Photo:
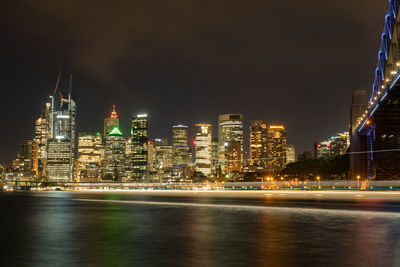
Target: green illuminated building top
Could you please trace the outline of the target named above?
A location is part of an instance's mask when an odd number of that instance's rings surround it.
[[[114,127],[113,129],[109,134],[109,136],[123,136],[123,135],[119,129],[117,128],[119,127]]]

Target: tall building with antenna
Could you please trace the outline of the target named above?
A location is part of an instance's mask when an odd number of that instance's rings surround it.
[[[103,134],[104,138],[104,140],[115,127],[119,128],[119,119],[118,115],[116,111],[115,105],[113,105],[113,109],[111,113],[110,112],[110,116],[104,119],[104,130]]]
[[[62,72],[60,71],[53,94],[50,97],[49,107],[50,111],[49,119],[50,131],[50,137],[48,141],[47,151],[46,174],[47,181],[54,182],[65,182],[72,181],[75,152],[75,135],[76,113],[76,103],[75,99],[72,95],[72,74],[69,75],[68,91],[66,92],[59,88]],[[58,92],[59,96],[59,101],[57,101],[56,93]]]

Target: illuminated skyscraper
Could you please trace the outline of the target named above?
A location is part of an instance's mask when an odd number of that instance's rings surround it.
[[[243,114],[223,114],[219,115],[218,130],[218,149],[220,166],[223,173],[237,172],[241,172],[242,167],[243,155]]]
[[[173,158],[173,162],[174,166],[187,166],[189,162],[188,155],[189,148],[188,147],[188,127],[183,125],[176,125],[178,126],[173,126],[172,133],[172,140]]]
[[[220,167],[218,155],[218,138],[213,138],[212,141],[211,165],[212,165],[212,175],[216,175],[220,174]]]
[[[148,147],[147,149],[148,143],[148,118],[147,114],[138,114],[133,117],[131,125],[132,141],[132,178],[135,180],[147,181],[147,161]]]
[[[75,99],[72,95],[71,91],[72,87],[72,75],[70,75],[69,88],[69,93],[59,93],[61,97],[59,103],[60,107],[56,109],[55,94],[58,88],[58,84],[60,77],[60,73],[57,83],[55,91],[50,97],[50,103],[49,107],[50,111],[50,138],[48,142],[47,153],[47,157],[46,176],[48,181],[55,182],[65,182],[72,181],[74,169],[73,169],[75,154],[75,134],[76,112],[76,104]]]
[[[168,144],[168,139],[164,138],[162,139],[155,139],[154,142],[154,160],[153,164],[155,172],[154,174],[153,181],[163,182],[171,179],[172,165],[172,146]]]
[[[154,142],[150,140],[148,140],[147,145],[147,179],[149,182],[153,181],[155,170],[155,164],[154,166],[155,160],[155,149]]]
[[[342,155],[346,152],[350,145],[350,139],[349,132],[342,132],[338,133],[334,136],[331,137],[331,146],[332,156],[341,155]]]
[[[267,126],[266,121],[251,121],[250,126],[250,163],[254,165],[265,167],[266,166],[267,148]]]
[[[49,122],[45,119],[41,117],[40,118],[36,120],[35,129],[35,136],[34,140],[38,145],[39,155],[39,159],[45,159],[46,157],[47,144],[49,137]]]
[[[125,146],[125,168],[124,173],[125,171],[125,176],[127,180],[131,180],[132,178],[132,137],[128,137],[130,138],[126,139]]]
[[[45,176],[45,172],[47,157],[47,148],[48,142],[50,138],[50,132],[49,113],[50,103],[46,103],[46,108],[44,113],[36,120],[35,127],[35,135],[34,140],[38,147],[38,174],[40,177]]]
[[[119,129],[116,126],[107,136],[105,142],[105,157],[104,161],[102,175],[103,173],[103,179],[109,180],[111,179],[115,181],[122,181],[125,177],[125,147],[126,141]]]
[[[211,173],[212,148],[212,129],[211,124],[195,124],[195,161],[196,171],[202,173],[206,176],[209,176]]]
[[[17,159],[14,163],[16,168],[21,177],[30,178],[31,178],[35,177],[38,173],[38,146],[35,141],[30,140],[26,140],[23,144],[21,144]]]
[[[171,181],[177,182],[181,182],[186,181],[191,177],[191,168],[188,166],[191,162],[191,156],[190,151],[188,145],[188,127],[183,125],[173,126],[172,133],[172,144],[173,158],[172,156],[173,164],[173,169],[171,177]]]
[[[119,127],[119,120],[118,115],[115,109],[115,105],[113,105],[113,110],[111,113],[109,117],[104,119],[104,133],[103,131],[104,139],[115,127]]]
[[[286,164],[293,163],[296,161],[295,146],[293,145],[287,145],[286,156]]]
[[[58,139],[51,139],[48,144],[47,155],[47,161],[46,174],[48,181],[55,182],[71,182],[72,180],[71,173],[72,175],[72,168],[73,162],[71,156],[71,149],[70,142]]]
[[[101,150],[103,145],[101,135],[100,133],[95,134],[93,133],[79,133],[78,142],[78,155],[76,168],[76,172],[77,180],[81,182],[90,181],[94,181],[98,180],[101,176]]]
[[[268,128],[268,165],[267,163],[268,172],[272,174],[276,174],[284,168],[286,163],[286,131],[285,126],[281,125],[270,125]]]

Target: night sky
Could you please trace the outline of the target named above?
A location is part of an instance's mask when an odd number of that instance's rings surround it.
[[[377,52],[387,4],[387,0],[301,0],[270,1],[262,0],[245,0],[117,1],[46,0],[24,1],[14,0],[2,3],[0,10],[1,54],[1,69],[0,73],[1,101],[0,163],[9,163],[16,155],[20,142],[33,138],[34,124],[41,111],[41,99],[49,94],[54,87],[59,69],[73,70],[73,92],[77,95],[78,115],[78,131],[102,131],[104,117],[110,113],[112,104],[116,104],[124,133],[128,134],[129,122],[133,114],[144,112],[150,115],[150,137],[170,137],[172,125],[180,123],[193,127],[195,123],[204,122],[215,124],[220,113],[243,113],[245,121],[245,139],[248,139],[249,120],[263,119],[270,123],[283,123],[287,125],[288,143],[296,146],[296,154],[312,149],[313,142],[326,138],[337,132],[347,129],[352,90],[358,84],[370,89],[377,58]]]

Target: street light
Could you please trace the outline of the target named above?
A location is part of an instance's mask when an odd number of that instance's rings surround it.
[[[321,189],[320,182],[320,176],[317,176],[316,178],[318,181],[319,189]]]
[[[359,184],[360,176],[361,175],[357,175],[357,187],[360,188]]]

